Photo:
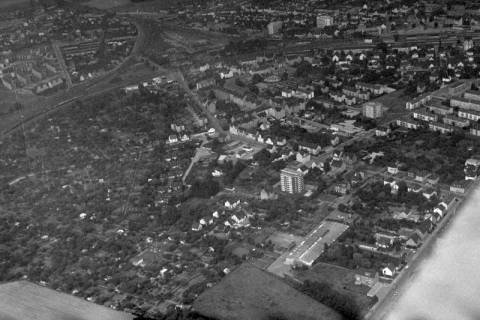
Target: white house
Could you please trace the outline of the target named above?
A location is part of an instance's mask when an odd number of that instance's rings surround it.
[[[388,265],[381,270],[383,276],[389,277],[391,278],[395,275],[396,271],[396,268],[391,265]]]
[[[167,142],[169,144],[177,143],[178,141],[178,137],[175,135],[169,135]]]
[[[387,169],[388,173],[395,175],[398,174],[399,170],[399,168],[395,166],[396,167],[390,166],[389,165]]]

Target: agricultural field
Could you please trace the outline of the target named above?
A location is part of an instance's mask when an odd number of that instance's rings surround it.
[[[80,298],[65,294],[25,281],[19,281],[0,285],[0,319],[11,320],[36,319],[37,320],[58,320],[75,319],[92,320],[96,319],[111,320],[130,320],[134,316],[120,312],[88,302]]]
[[[222,280],[219,284],[200,295],[193,305],[194,310],[199,312],[203,315],[221,320],[256,319],[260,320],[277,318],[294,320],[299,319],[311,320],[316,319],[343,319],[336,312],[294,289],[276,277],[247,263],[242,265]]]

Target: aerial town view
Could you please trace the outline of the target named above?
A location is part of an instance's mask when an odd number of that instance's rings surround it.
[[[0,0],[0,320],[338,320],[480,320],[480,250],[480,0]]]

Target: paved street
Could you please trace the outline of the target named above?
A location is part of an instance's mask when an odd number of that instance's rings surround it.
[[[54,49],[55,55],[57,59],[58,60],[67,84],[67,89],[68,89],[72,88],[73,84],[69,73],[66,64],[62,53],[59,45],[56,41],[52,43],[52,48]]]

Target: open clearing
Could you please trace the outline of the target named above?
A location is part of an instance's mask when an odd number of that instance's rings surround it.
[[[76,319],[89,320],[128,320],[133,319],[133,316],[126,313],[116,311],[103,306],[88,302],[80,298],[65,294],[25,281],[19,281],[0,285],[0,319],[17,320],[31,319],[42,320],[72,320]]]
[[[230,320],[267,319],[271,316],[278,316],[283,319],[328,320],[341,319],[342,317],[331,309],[294,289],[276,277],[249,264],[245,263],[228,275],[217,285],[201,294],[192,307],[203,315],[221,320]]]

